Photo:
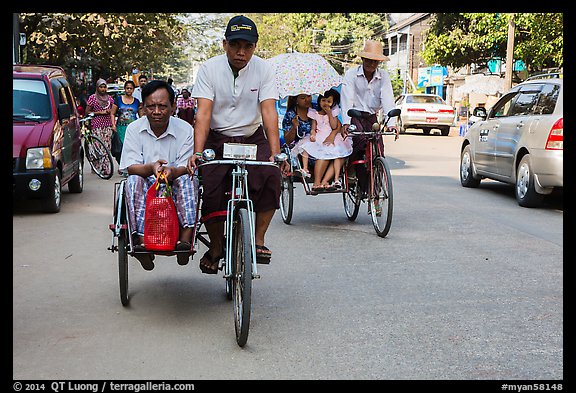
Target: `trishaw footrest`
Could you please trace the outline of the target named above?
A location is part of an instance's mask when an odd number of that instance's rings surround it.
[[[116,228],[116,224],[109,224],[109,229],[113,231],[115,231]],[[120,227],[120,229],[127,229],[127,224],[121,224]]]

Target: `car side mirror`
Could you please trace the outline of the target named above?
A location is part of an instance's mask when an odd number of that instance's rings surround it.
[[[69,104],[67,103],[62,103],[58,105],[58,116],[60,120],[61,121],[65,119],[69,119],[71,115],[71,109]]]
[[[475,107],[473,111],[473,116],[479,117],[485,120],[487,116],[487,112],[486,108],[482,107]]]

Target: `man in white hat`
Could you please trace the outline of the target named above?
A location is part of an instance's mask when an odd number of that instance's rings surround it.
[[[362,51],[358,53],[362,60],[362,64],[351,68],[344,75],[341,92],[341,101],[343,130],[346,135],[350,124],[354,124],[360,129],[371,129],[373,123],[377,122],[377,114],[382,109],[385,114],[395,107],[394,98],[390,77],[387,71],[379,68],[380,62],[390,60],[383,53],[383,46],[379,41],[367,40]],[[350,158],[350,162],[360,159],[365,150],[366,140],[364,136],[355,136],[353,140],[353,152]],[[356,174],[362,191],[367,192],[367,172],[364,165],[356,165]],[[349,109],[357,109],[366,115],[360,119],[351,119],[347,113]],[[396,131],[395,118],[391,118],[388,127]]]

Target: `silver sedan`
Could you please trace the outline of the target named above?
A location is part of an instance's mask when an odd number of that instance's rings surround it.
[[[465,134],[461,149],[460,180],[463,187],[478,187],[484,177],[515,185],[516,198],[520,206],[533,207],[540,205],[546,195],[551,193],[555,188],[563,188],[563,78],[547,79],[542,78],[521,83],[510,90],[488,111],[483,108],[475,108],[474,114],[481,119],[474,123]]]

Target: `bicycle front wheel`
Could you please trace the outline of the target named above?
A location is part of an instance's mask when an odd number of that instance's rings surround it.
[[[287,176],[282,173],[281,183],[281,187],[280,208],[283,221],[287,224],[290,224],[293,212],[293,197],[294,189],[293,180],[291,176]]]
[[[253,259],[251,237],[251,229],[249,223],[249,214],[247,208],[239,208],[236,212],[234,220],[232,249],[232,285],[234,305],[234,318],[237,344],[241,347],[245,345],[248,338],[250,319],[251,305],[252,273]]]
[[[86,156],[93,171],[102,179],[110,179],[114,172],[113,158],[110,151],[102,140],[97,135],[91,135],[86,137],[84,147]]]
[[[384,157],[377,157],[373,163],[373,187],[369,200],[371,217],[373,225],[378,236],[385,237],[389,232],[392,220],[393,204],[393,192],[391,175],[387,161]]]

